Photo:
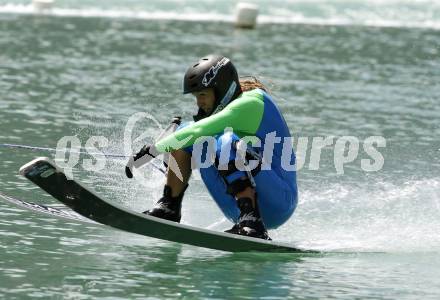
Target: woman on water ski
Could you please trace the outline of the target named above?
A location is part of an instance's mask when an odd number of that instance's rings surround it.
[[[130,161],[126,168],[127,177],[132,177],[132,167],[139,166],[142,159],[154,157],[161,153],[170,152],[176,168],[169,168],[162,198],[158,200],[153,208],[144,212],[148,215],[180,223],[182,201],[192,170],[191,158],[196,152],[201,158],[192,158],[201,161],[213,158],[212,164],[207,167],[200,167],[201,176],[209,192],[227,218],[236,224],[225,232],[270,240],[266,229],[275,228],[286,222],[294,212],[297,204],[296,171],[290,167],[296,163],[289,129],[279,109],[262,84],[257,80],[240,80],[235,67],[228,58],[216,55],[209,55],[202,58],[188,69],[184,77],[183,94],[192,93],[196,99],[199,112],[194,117],[195,122],[181,126],[174,133],[159,140],[156,144],[143,147]],[[209,151],[210,147],[200,141],[202,137],[214,139],[213,151]]]

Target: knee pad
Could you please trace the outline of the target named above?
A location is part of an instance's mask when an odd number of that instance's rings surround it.
[[[227,187],[227,193],[235,197],[239,193],[246,189],[248,187],[252,187],[252,184],[246,172],[238,170],[235,165],[235,161],[230,161],[226,167],[220,168],[225,170],[218,170],[219,173],[223,179]],[[217,169],[219,169],[219,167],[217,164]]]

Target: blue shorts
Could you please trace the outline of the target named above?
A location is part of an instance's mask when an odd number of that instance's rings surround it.
[[[287,181],[280,176],[280,172],[272,168],[271,170],[260,170],[254,178],[256,185],[257,198],[260,214],[266,227],[269,229],[277,228],[288,220],[292,215],[297,205],[297,194],[296,183],[293,187]],[[226,217],[236,224],[240,213],[236,201],[233,196],[227,193],[227,186],[224,179],[219,173],[218,169],[213,165],[207,168],[200,168],[200,174],[210,194]],[[216,152],[217,158],[219,158],[222,147],[226,147],[235,140],[239,140],[239,137],[232,133],[226,133],[215,137],[216,143]],[[230,160],[235,160],[235,149],[229,145],[230,149]],[[192,154],[193,150],[193,145],[184,149],[188,153]],[[206,155],[206,148],[202,155],[202,160],[204,160]],[[186,124],[178,128],[186,126]]]

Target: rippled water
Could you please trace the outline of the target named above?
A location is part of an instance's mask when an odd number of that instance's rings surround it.
[[[280,24],[293,23],[302,24],[347,25],[389,26],[394,27],[440,28],[440,0],[375,0],[371,1],[361,0],[297,0],[293,1],[277,0],[253,0],[247,2],[257,6],[259,11],[258,22],[263,23],[275,23]],[[50,13],[59,16],[87,16],[121,18],[158,19],[175,19],[191,21],[225,21],[230,22],[234,20],[236,6],[239,1],[231,0],[218,1],[212,0],[152,0],[146,1],[126,0],[122,1],[118,0],[95,1],[87,0],[76,1],[68,0],[56,0]],[[29,0],[0,0],[0,12],[6,13],[29,14],[35,11]]]
[[[253,31],[234,30],[229,23],[65,17],[0,14],[0,142],[49,147],[55,147],[60,137],[77,134],[83,145],[91,135],[104,135],[109,141],[106,152],[123,153],[123,131],[129,116],[139,111],[150,112],[164,126],[173,115],[180,114],[188,120],[194,110],[193,99],[180,94],[182,76],[189,62],[209,52],[219,52],[232,58],[242,74],[257,74],[270,87],[286,117],[289,127],[296,137],[355,135],[361,140],[377,134],[386,138],[388,145],[380,150],[384,157],[384,168],[377,172],[363,172],[360,159],[369,157],[360,148],[360,157],[345,166],[343,174],[337,174],[333,161],[333,146],[323,149],[319,170],[310,169],[310,144],[304,166],[299,173],[300,204],[293,218],[284,226],[270,233],[274,239],[325,251],[321,255],[229,254],[154,240],[98,226],[50,218],[0,203],[0,296],[6,299],[40,298],[67,299],[115,298],[261,298],[424,299],[439,299],[440,205],[440,151],[439,134],[440,32],[432,29],[266,24]],[[155,171],[147,175],[152,179],[147,185],[125,179],[123,173],[124,160],[108,160],[105,169],[97,173],[83,170],[82,157],[74,171],[75,177],[93,188],[106,198],[138,210],[150,207],[160,194],[161,174]],[[25,200],[55,204],[54,200],[17,174],[18,167],[34,158],[48,153],[1,148],[0,191]],[[183,210],[183,223],[221,230],[229,226],[196,176],[188,191]],[[145,129],[153,133],[158,129],[144,121]]]

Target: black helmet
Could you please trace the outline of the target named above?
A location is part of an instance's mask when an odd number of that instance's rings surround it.
[[[209,55],[202,58],[196,63],[188,69],[184,76],[183,89],[184,94],[195,92],[208,88],[213,88],[216,101],[214,106],[213,113],[217,112],[222,109],[231,101],[238,97],[242,93],[236,68],[228,58],[217,55]],[[199,119],[207,116],[200,116],[204,113],[199,110]]]

